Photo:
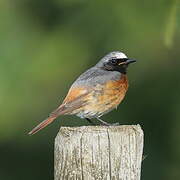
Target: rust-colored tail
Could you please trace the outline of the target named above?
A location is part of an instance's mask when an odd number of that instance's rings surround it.
[[[30,135],[32,135],[36,133],[45,127],[49,124],[53,122],[57,117],[58,116],[51,116],[49,117],[43,121],[41,123],[28,133]]]

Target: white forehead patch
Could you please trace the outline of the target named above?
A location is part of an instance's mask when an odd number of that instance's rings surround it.
[[[115,51],[111,52],[102,58],[99,62],[98,64],[97,62],[97,66],[101,66],[105,63],[103,62],[108,62],[110,60],[114,58],[117,59],[127,59],[128,57],[123,53],[119,51]]]
[[[120,52],[117,52],[115,55],[116,58],[120,59],[127,58],[127,57],[124,53]]]

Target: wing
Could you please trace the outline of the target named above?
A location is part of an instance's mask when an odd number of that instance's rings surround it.
[[[73,111],[78,109],[85,105],[87,102],[87,96],[91,90],[89,88],[85,87],[71,87],[66,97],[63,102],[56,110],[51,113],[52,116],[56,115],[57,116],[64,114],[71,114]]]

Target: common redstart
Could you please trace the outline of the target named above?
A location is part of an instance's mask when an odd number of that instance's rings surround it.
[[[128,79],[126,74],[128,66],[131,63],[136,62],[136,60],[129,59],[123,52],[115,51],[108,54],[100,60],[97,64],[86,71],[77,78],[70,88],[68,93],[63,102],[56,110],[51,113],[47,119],[42,122],[31,131],[29,133],[30,135],[34,134],[45,127],[49,124],[53,122],[58,116],[63,115],[75,115],[79,117],[87,120],[92,123],[93,123],[91,119],[95,118],[99,121],[104,125],[108,125],[110,124],[100,119],[101,116],[109,112],[118,106],[124,98],[126,93],[128,89]]]

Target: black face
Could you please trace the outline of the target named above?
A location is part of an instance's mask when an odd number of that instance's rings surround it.
[[[104,63],[104,68],[109,71],[116,71],[120,72],[124,74],[126,74],[128,65],[131,63],[135,62],[137,61],[126,58],[120,58],[122,59],[114,58],[110,58],[112,59],[108,59],[110,60]]]

